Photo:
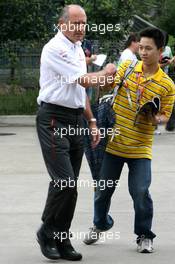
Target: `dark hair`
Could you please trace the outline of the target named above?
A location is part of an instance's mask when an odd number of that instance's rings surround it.
[[[159,29],[158,28],[150,27],[148,28],[147,28],[140,32],[140,40],[143,37],[152,38],[154,40],[155,44],[157,47],[159,49],[163,47],[164,47],[165,40],[163,32]]]
[[[130,34],[125,44],[124,49],[128,48],[131,44],[133,42],[138,42],[139,40],[138,35],[134,33],[130,33]]]

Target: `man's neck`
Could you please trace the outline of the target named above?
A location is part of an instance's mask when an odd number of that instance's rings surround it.
[[[158,64],[148,65],[143,64],[142,69],[143,67],[143,73],[145,77],[149,77],[153,75],[157,72],[159,67]]]

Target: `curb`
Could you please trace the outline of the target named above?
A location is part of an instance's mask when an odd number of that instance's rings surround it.
[[[3,115],[3,117],[1,114],[0,119],[0,127],[9,126],[19,126],[17,127],[23,126],[27,126],[32,127],[36,125],[35,122],[36,124],[35,118],[36,120],[36,115],[6,115],[8,116]]]

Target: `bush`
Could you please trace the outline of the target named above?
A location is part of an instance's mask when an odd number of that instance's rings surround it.
[[[16,93],[13,91],[11,91],[7,94],[1,94],[0,97],[0,115],[31,115],[36,114],[37,108],[37,101],[36,101],[38,94],[38,89],[32,89],[34,90],[29,89],[28,90],[24,90],[24,91],[20,93]]]

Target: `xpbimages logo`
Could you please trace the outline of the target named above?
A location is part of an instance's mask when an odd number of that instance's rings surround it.
[[[80,24],[72,23],[69,21],[68,23],[64,23],[60,25],[55,25],[54,23],[54,31],[61,30],[62,32],[69,31],[77,31],[81,30],[89,32],[97,32],[102,35],[106,34],[106,32],[119,32],[121,29],[121,25],[119,23],[115,24],[107,24],[103,23],[99,24],[94,23],[90,24]]]
[[[102,191],[103,191],[107,188],[119,188],[120,186],[120,181],[118,180],[114,180],[110,179],[106,180],[101,179],[97,181],[97,180],[82,179],[78,179],[78,181],[70,178],[66,179],[64,179],[54,180],[52,183],[54,188],[57,188],[62,190],[68,188],[92,188],[97,189],[97,188]]]
[[[63,241],[67,239],[82,240],[86,239],[88,238],[88,234],[85,232],[79,231],[81,232],[75,232],[69,231],[68,233],[66,232],[53,232],[53,236],[54,240]],[[95,240],[96,239],[98,240],[99,238],[99,242],[103,243],[107,241],[108,240],[116,240],[120,239],[120,231],[114,231],[116,232],[109,231],[107,232],[101,232],[100,234],[95,232],[91,233],[90,237]]]
[[[98,83],[102,86],[104,86],[106,83],[111,84],[112,84],[114,80],[113,76],[103,76],[103,75],[96,77],[98,76],[92,76],[90,79],[90,77],[85,75],[79,78],[84,83],[89,82],[93,85],[94,84],[98,84]],[[60,85],[66,85],[75,84],[74,76],[70,75],[64,76],[66,75],[58,75],[54,77],[54,80]],[[68,53],[64,52],[62,54],[60,53],[61,56],[65,58],[66,56],[67,58],[67,54]],[[115,78],[115,82],[119,81],[119,77],[117,75]]]
[[[58,128],[55,127],[53,128],[54,132],[54,136],[58,136],[62,138],[65,136],[70,135],[68,136],[81,135],[85,136],[86,135],[91,136],[89,135],[96,136],[98,132],[100,134],[100,138],[104,138],[107,136],[111,136],[112,139],[116,136],[120,134],[120,128],[98,128],[100,129],[95,128],[89,129],[90,128],[79,127],[78,125],[75,127],[71,127],[73,126],[68,125],[68,127],[64,127]]]

